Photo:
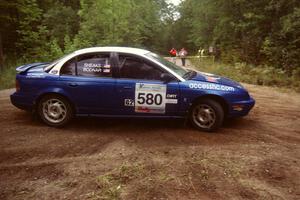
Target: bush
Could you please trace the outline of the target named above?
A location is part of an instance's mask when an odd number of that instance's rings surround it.
[[[229,65],[222,63],[214,63],[210,61],[204,60],[199,60],[199,58],[192,58],[191,61],[200,71],[211,73],[227,77],[237,81],[247,83],[260,85],[273,86],[284,87],[291,88],[299,92],[300,92],[300,68],[296,69],[292,72],[292,76],[289,76],[288,73],[281,69],[276,68],[264,65],[265,66],[260,66],[248,65],[244,63],[237,63]]]
[[[6,89],[15,87],[15,83],[16,69],[17,67],[27,63],[32,63],[29,61],[21,60],[17,61],[17,59],[11,58],[8,59],[7,58],[4,64],[4,68],[1,70],[0,71],[0,90],[2,89]]]
[[[14,87],[15,83],[15,78],[16,72],[15,67],[9,66],[4,69],[5,70],[0,71],[0,89],[5,89]]]

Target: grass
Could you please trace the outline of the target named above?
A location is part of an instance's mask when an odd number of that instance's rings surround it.
[[[163,187],[168,183],[174,181],[174,177],[170,176],[166,171],[162,171],[161,166],[157,168],[151,165],[146,165],[142,163],[135,163],[131,164],[127,162],[125,162],[117,167],[112,169],[106,173],[96,177],[96,183],[97,189],[92,192],[87,194],[87,199],[99,200],[103,200],[107,199],[111,200],[124,199],[152,199],[156,196],[165,196]]]
[[[136,164],[130,165],[127,162],[119,167],[114,169],[111,171],[103,175],[97,177],[96,182],[98,189],[98,191],[89,195],[89,198],[94,199],[110,199],[108,200],[120,199],[121,192],[123,188],[126,184],[134,179],[139,178],[141,178],[144,173],[144,166],[140,164]]]
[[[190,60],[194,66],[195,66],[201,71],[215,74],[227,77],[237,81],[247,83],[259,85],[272,86],[287,88],[292,89],[300,93],[300,68],[293,71],[292,75],[288,75],[285,71],[276,68],[265,66],[261,66],[257,67],[243,63],[235,63],[234,65],[230,65],[221,63],[214,63],[208,60],[201,60],[198,58],[191,58]]]
[[[18,59],[20,60],[14,59],[12,56],[11,58],[7,58],[5,62],[4,61],[4,66],[2,70],[0,68],[0,90],[5,89],[11,88],[15,87],[15,80],[16,72],[16,68],[24,64],[28,63],[32,63],[32,61],[28,60]]]
[[[0,71],[0,90],[14,87],[15,85],[15,78],[16,72],[15,68],[17,68],[14,66],[7,66],[4,70]]]

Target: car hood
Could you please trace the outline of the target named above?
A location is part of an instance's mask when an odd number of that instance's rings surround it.
[[[41,62],[39,63],[35,63],[27,64],[17,67],[16,70],[21,73],[22,72],[26,72],[30,70],[30,72],[43,72],[43,68],[48,65],[49,65],[49,62]]]
[[[191,78],[190,80],[206,82],[220,84],[233,87],[242,88],[243,88],[243,86],[237,82],[225,77],[220,76],[213,74],[203,72],[199,71],[196,71],[196,75]]]

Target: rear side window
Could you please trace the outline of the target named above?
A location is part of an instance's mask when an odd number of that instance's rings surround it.
[[[112,75],[112,68],[110,62],[110,57],[109,53],[102,54],[100,53],[95,53],[93,54],[89,54],[81,55],[66,62],[62,67],[60,73],[62,75],[74,75],[88,77],[111,77]],[[77,66],[77,70],[76,69]],[[76,72],[77,71],[77,75]]]
[[[76,65],[76,59],[74,58],[70,60],[65,63],[61,69],[60,74],[63,75],[76,75],[75,67]]]
[[[111,77],[112,75],[112,68],[110,62],[110,58],[109,54],[86,54],[88,55],[83,55],[79,57],[78,56],[77,65],[77,70],[78,76],[82,76],[99,77]]]

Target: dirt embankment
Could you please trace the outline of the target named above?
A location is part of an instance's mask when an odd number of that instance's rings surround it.
[[[155,199],[300,199],[300,95],[277,92],[274,88],[246,85],[258,103],[249,116],[228,122],[218,132],[213,134],[203,133],[183,125],[183,121],[165,120],[113,120],[94,118],[82,118],[74,120],[69,126],[62,129],[57,129],[48,127],[36,120],[32,119],[30,114],[14,108],[9,101],[10,90],[0,91],[0,199]]]

